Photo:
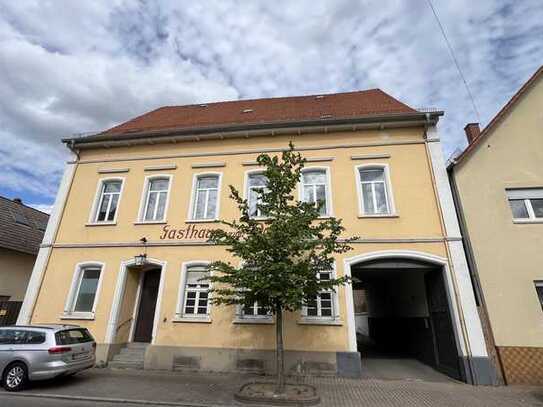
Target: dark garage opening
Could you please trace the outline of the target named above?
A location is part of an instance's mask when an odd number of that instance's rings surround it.
[[[351,272],[353,279],[353,292],[358,350],[361,354],[363,375],[367,377],[386,379],[415,379],[433,381],[447,381],[450,377],[461,380],[460,365],[446,288],[444,282],[442,268],[433,264],[406,259],[395,259],[366,262],[352,267]]]

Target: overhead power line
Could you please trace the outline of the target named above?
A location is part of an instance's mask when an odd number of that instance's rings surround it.
[[[453,48],[448,38],[444,28],[436,11],[433,5],[432,0],[426,0],[434,16],[441,31],[443,37],[445,41],[451,57],[464,84],[472,104],[473,109],[476,115],[479,122],[481,121],[479,111],[476,104],[475,99],[472,93],[469,85],[465,77],[463,72],[457,59]]]

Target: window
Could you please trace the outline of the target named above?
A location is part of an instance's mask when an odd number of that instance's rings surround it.
[[[25,344],[26,342],[26,331],[17,329],[0,329],[0,344],[6,345],[10,345]]]
[[[389,197],[390,193],[388,185],[388,176],[386,167],[358,167],[359,188],[361,211],[363,215],[388,215],[392,213],[392,206]]]
[[[122,180],[105,180],[101,182],[100,192],[98,198],[98,202],[96,206],[94,218],[94,222],[98,223],[103,222],[112,222],[115,220],[122,187]]]
[[[321,215],[329,215],[331,211],[330,208],[329,190],[327,170],[325,169],[307,169],[302,174],[302,199],[304,202],[315,203],[313,204],[321,203],[319,211]]]
[[[334,292],[331,290],[323,290],[316,296],[312,298],[308,299],[305,308],[304,313],[306,317],[321,318],[334,318]],[[319,280],[330,280],[332,277],[332,271],[328,272],[319,272]]]
[[[72,285],[65,309],[65,316],[81,317],[85,319],[94,317],[93,316],[97,300],[97,294],[100,284],[103,266],[100,264],[83,264],[77,266]]]
[[[27,226],[30,226],[28,219],[26,218],[24,214],[18,211],[12,211],[13,218],[14,218],[16,223]]]
[[[265,175],[261,173],[252,173],[248,175],[248,187],[247,196],[249,208],[249,215],[252,217],[263,217],[267,215],[258,206],[262,201],[260,196],[262,192],[259,191],[267,191],[267,185],[268,181]]]
[[[241,311],[240,316],[243,319],[267,319],[271,318],[271,313],[269,309],[263,307],[256,301],[252,304],[245,304],[240,307]]]
[[[83,328],[76,329],[70,329],[57,332],[55,335],[56,345],[66,345],[83,343],[90,342],[94,341],[93,337],[92,337],[87,329]]]
[[[510,189],[506,191],[511,209],[514,220],[530,222],[529,221],[543,220],[543,188],[529,188],[524,189]]]
[[[46,336],[44,332],[13,329],[0,329],[0,344],[9,345],[37,344],[41,344],[45,342]]]
[[[540,304],[543,310],[543,281],[536,281],[535,283],[534,281],[536,291],[539,301]]]
[[[170,182],[170,177],[156,177],[148,179],[147,184],[147,188],[143,213],[143,221],[163,221],[165,218]]]
[[[191,219],[195,220],[216,219],[218,214],[218,197],[220,180],[219,175],[205,174],[207,175],[198,175],[195,182],[193,194],[193,202]]]
[[[204,278],[210,275],[207,266],[208,265],[191,265],[186,268],[185,284],[182,308],[182,313],[184,317],[207,317],[209,313],[209,295],[210,283]]]
[[[92,312],[100,275],[101,271],[99,268],[89,268],[82,269],[82,271],[77,293],[75,297],[75,303],[73,311],[78,312]]]

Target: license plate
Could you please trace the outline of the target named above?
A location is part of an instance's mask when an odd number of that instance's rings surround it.
[[[87,357],[89,353],[90,352],[82,352],[80,353],[75,353],[72,355],[72,359],[75,360],[83,359]]]

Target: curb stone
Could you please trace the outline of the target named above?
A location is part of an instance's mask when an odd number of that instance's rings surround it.
[[[73,400],[95,402],[125,404],[129,404],[157,406],[189,407],[232,407],[231,405],[221,404],[206,404],[198,403],[176,402],[158,401],[134,399],[112,398],[97,397],[77,396],[64,395],[60,394],[36,393],[0,393],[0,397],[11,397],[34,398],[43,398],[56,399]]]

